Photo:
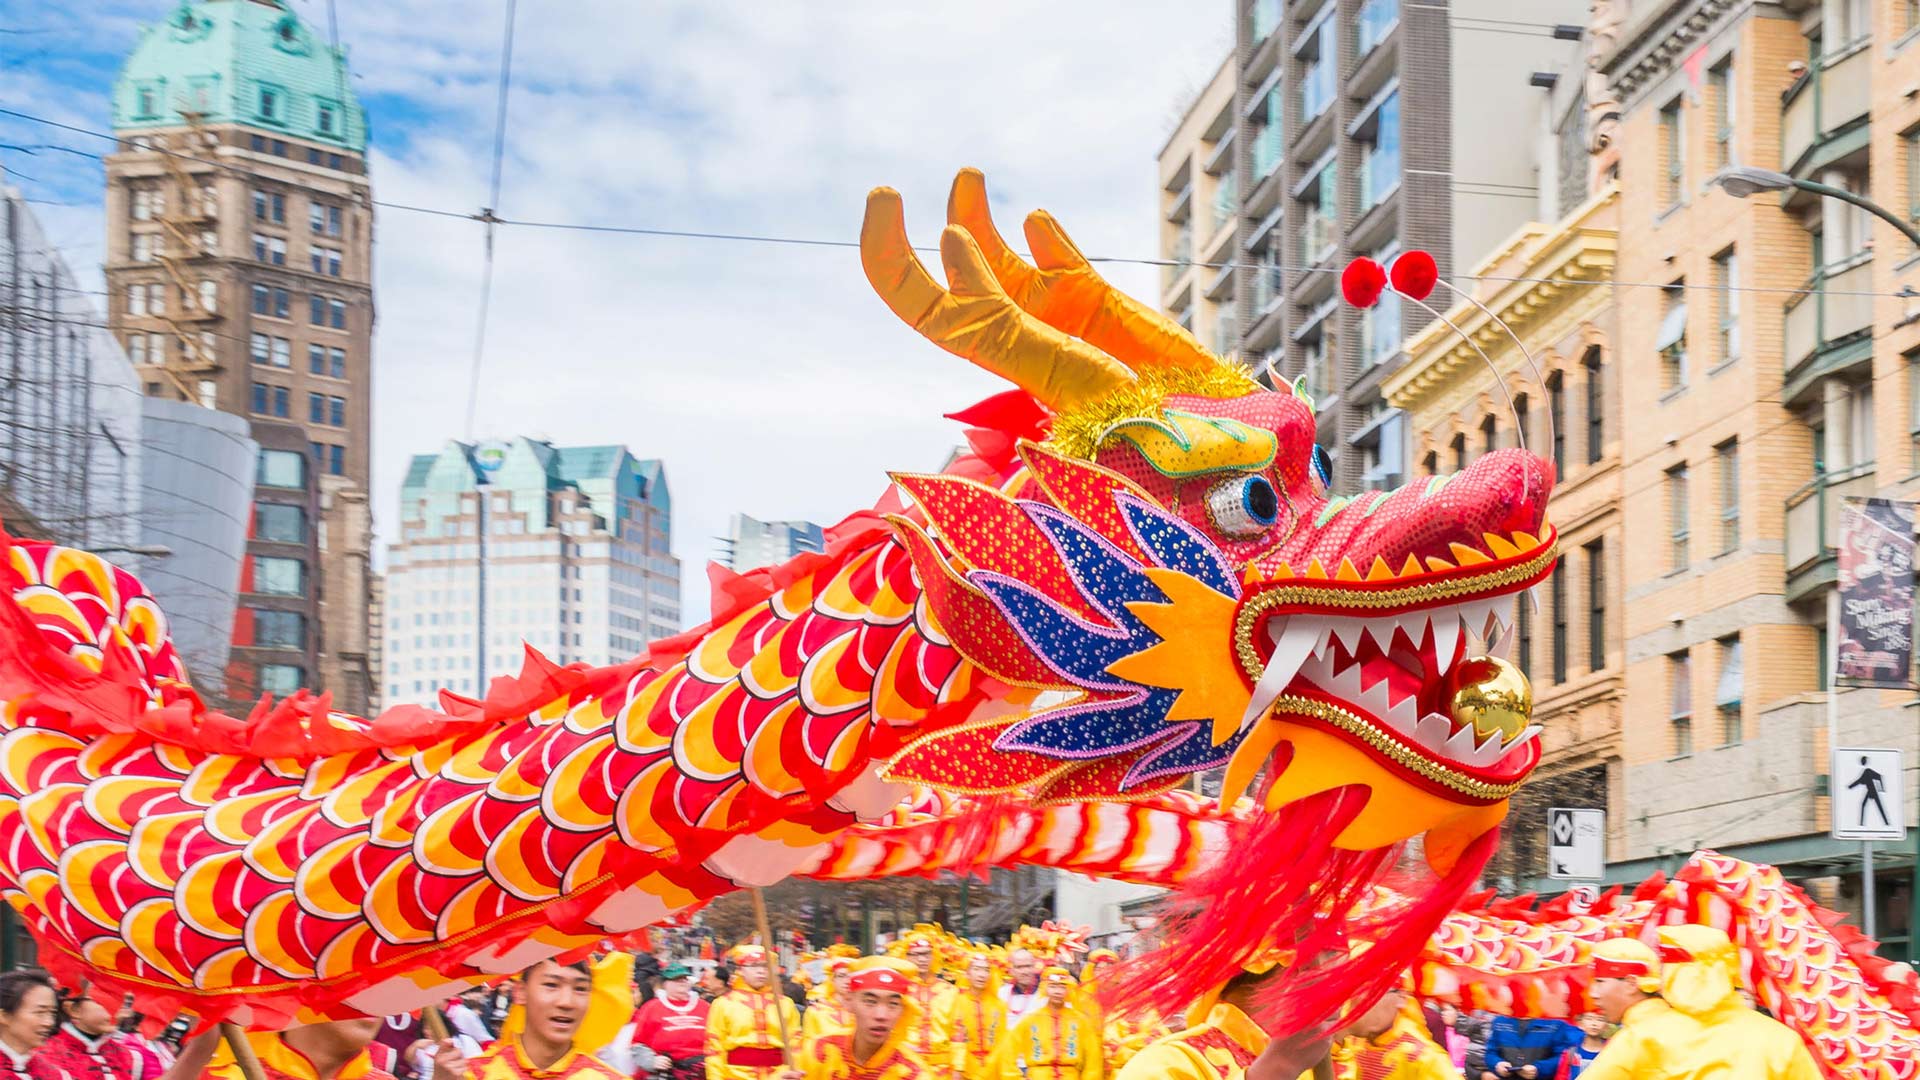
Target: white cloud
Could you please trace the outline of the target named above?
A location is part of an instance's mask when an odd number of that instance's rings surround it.
[[[918,5],[626,4],[607,1],[555,9],[523,4],[516,48],[510,146],[498,212],[506,217],[854,240],[868,186],[901,187],[917,241],[935,241],[952,172],[970,163],[985,168],[1007,230],[1036,204],[1056,211],[1088,252],[1152,257],[1157,239],[1154,156],[1182,99],[1210,75],[1227,47],[1227,4],[1201,18],[1185,4],[1113,3]],[[912,334],[871,294],[853,250],[501,228],[477,435],[538,434],[563,443],[617,441],[667,462],[690,624],[706,612],[703,566],[731,511],[833,522],[877,497],[888,470],[934,467],[960,436],[941,416],[1004,387]],[[379,223],[376,467],[383,531],[391,536],[405,460],[462,433],[481,244],[477,225],[385,209]],[[376,160],[376,196],[387,201],[472,210],[484,201],[499,23],[404,2],[344,14],[362,92],[419,95],[442,119]],[[1150,299],[1158,275],[1141,266],[1114,268],[1117,283]]]

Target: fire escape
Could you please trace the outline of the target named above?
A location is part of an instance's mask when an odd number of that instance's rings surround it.
[[[208,263],[217,255],[215,199],[210,188],[203,189],[200,178],[187,169],[188,157],[162,152],[161,156],[178,197],[164,200],[159,216],[163,231],[156,257],[180,299],[177,305],[165,305],[157,314],[178,342],[176,347],[167,350],[162,369],[184,399],[215,408],[215,377],[220,369],[217,352],[211,343],[222,317],[215,302],[213,279],[204,273]],[[197,150],[210,145],[201,126],[202,114],[181,109],[188,126],[187,146]]]

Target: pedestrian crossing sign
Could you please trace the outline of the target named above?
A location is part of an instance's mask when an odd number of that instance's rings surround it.
[[[1836,748],[1833,753],[1830,775],[1831,834],[1835,839],[1900,841],[1905,839],[1905,812],[1904,777],[1900,751],[1896,749],[1854,748]]]

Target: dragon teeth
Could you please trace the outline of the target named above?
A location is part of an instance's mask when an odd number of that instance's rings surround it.
[[[1325,621],[1308,616],[1276,617],[1267,624],[1276,645],[1257,683],[1242,719],[1242,728],[1246,727],[1263,716],[1291,682],[1309,656],[1318,652],[1325,643]]]
[[[1456,612],[1442,609],[1434,612],[1431,616],[1437,675],[1445,675],[1452,665],[1457,647],[1461,628],[1460,618]]]

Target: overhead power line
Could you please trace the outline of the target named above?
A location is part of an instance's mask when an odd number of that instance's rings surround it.
[[[485,209],[475,212],[423,206],[375,199],[373,205],[402,212],[466,220],[503,227],[789,246],[858,249],[859,241],[741,232],[677,229],[654,226],[532,220],[499,216]],[[1613,279],[1579,279],[1489,274],[1456,274],[1451,280],[1562,285],[1572,287],[1605,287],[1685,290],[1695,292],[1795,295],[1811,291],[1802,286],[1729,285],[1670,281],[1628,281]],[[1273,271],[1291,274],[1340,274],[1342,266],[1305,266],[1282,263],[1189,260],[1089,255],[1089,263]],[[112,141],[120,141],[117,136],[75,127],[1,107],[0,114]],[[1840,290],[1827,288],[1820,290],[1829,296],[1917,297],[1913,291]],[[154,146],[152,151],[253,175],[229,162],[217,161]],[[914,245],[913,251],[937,255],[936,245]]]

